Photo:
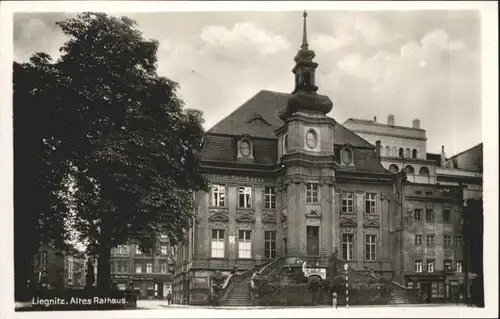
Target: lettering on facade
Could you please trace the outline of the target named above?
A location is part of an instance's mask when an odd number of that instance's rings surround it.
[[[246,176],[227,175],[217,174],[211,174],[206,176],[208,179],[214,181],[234,182],[251,183],[264,183],[264,179],[262,178]]]
[[[313,275],[318,276],[322,279],[326,279],[326,269],[324,268],[307,268],[306,266],[306,262],[304,262],[302,266],[302,270],[306,278],[308,278]]]

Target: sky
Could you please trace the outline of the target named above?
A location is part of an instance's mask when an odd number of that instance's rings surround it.
[[[443,144],[448,157],[482,142],[480,14],[476,11],[308,11],[307,21],[309,48],[315,51],[317,64],[316,81],[319,88],[318,93],[328,95],[335,104],[330,115],[341,123],[349,118],[372,119],[376,116],[378,122],[385,123],[388,115],[393,113],[396,125],[411,127],[413,119],[420,119],[422,128],[427,131],[427,152],[440,153]],[[302,41],[302,11],[278,11],[273,12],[189,12],[129,13],[123,14],[135,20],[145,37],[158,40],[160,44],[157,54],[159,62],[158,72],[180,84],[179,95],[189,108],[203,110],[207,130],[262,89],[291,93],[293,89],[293,59]],[[14,16],[14,59],[19,62],[26,61],[33,52],[45,52],[56,58],[59,54],[59,48],[66,39],[54,22],[76,15],[71,13],[19,13]]]

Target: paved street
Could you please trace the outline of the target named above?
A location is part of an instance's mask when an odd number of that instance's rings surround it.
[[[263,309],[284,308],[282,307],[260,306],[247,307],[249,306],[233,307],[226,306],[215,307],[201,306],[183,305],[175,304],[171,305],[167,305],[166,301],[150,300],[138,300],[138,309],[142,310],[147,309],[154,309],[177,308],[177,309],[184,308],[197,309],[202,308],[206,308],[224,310],[244,310],[259,309]],[[365,305],[367,306],[359,305],[351,306],[348,308],[358,308],[367,307],[372,308],[395,307],[455,307],[459,306],[466,307],[465,305],[460,305],[447,303],[443,304],[437,303],[431,304],[401,304],[379,305]],[[308,307],[285,307],[288,308],[332,308],[327,306],[310,306]],[[339,307],[339,308],[345,309],[345,307]]]

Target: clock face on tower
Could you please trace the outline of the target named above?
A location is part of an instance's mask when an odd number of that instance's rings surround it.
[[[317,143],[317,134],[315,130],[311,129],[307,131],[306,136],[306,145],[310,148],[312,149],[316,147]]]
[[[352,160],[352,155],[350,151],[346,149],[345,148],[342,152],[342,160],[343,164],[347,165],[351,164]]]

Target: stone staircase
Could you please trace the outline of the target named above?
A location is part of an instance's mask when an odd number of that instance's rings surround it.
[[[246,282],[235,283],[233,287],[229,292],[225,299],[222,303],[223,306],[252,306],[251,290],[249,281],[244,281]]]

